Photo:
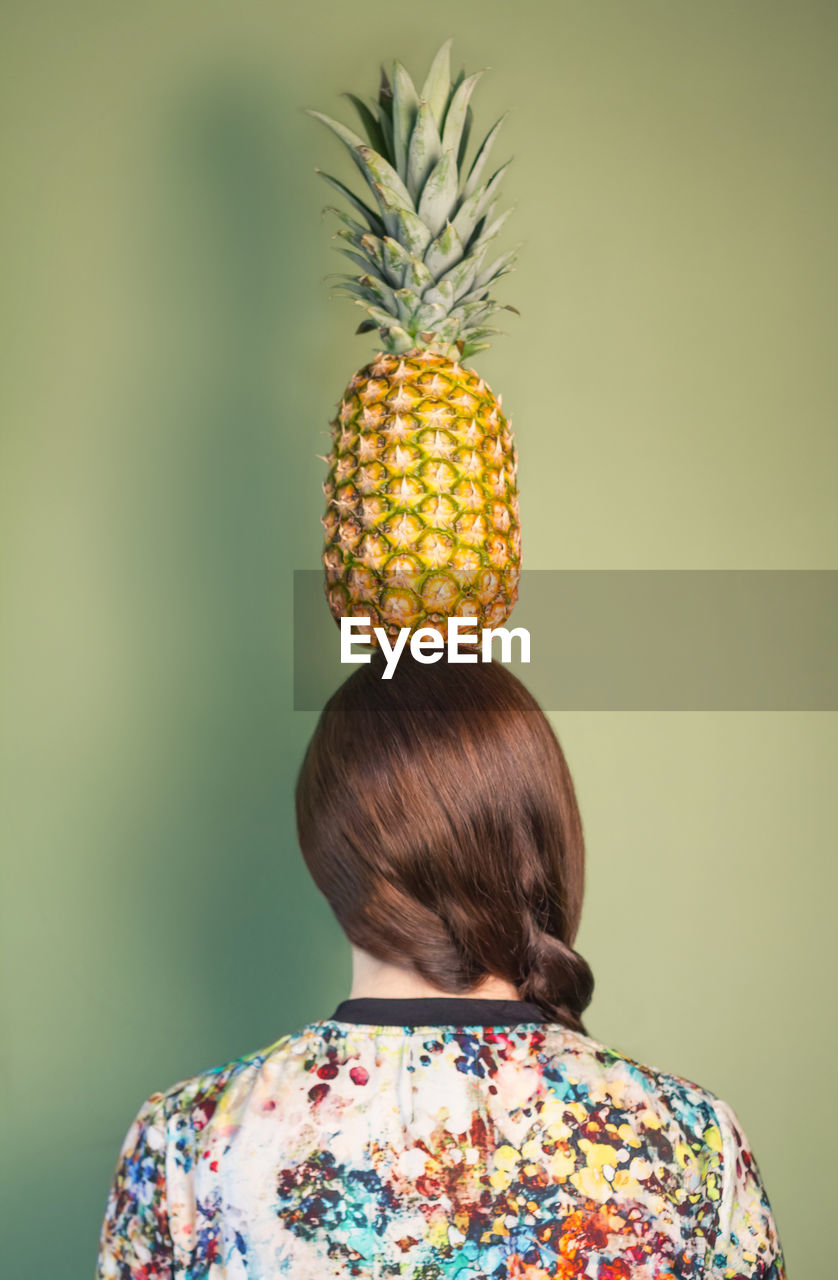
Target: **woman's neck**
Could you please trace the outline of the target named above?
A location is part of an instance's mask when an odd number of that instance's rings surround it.
[[[352,950],[353,972],[352,985],[348,998],[387,997],[400,998],[423,997],[474,997],[478,998],[518,1000],[520,996],[513,984],[491,974],[476,987],[468,991],[458,992],[445,991],[428,982],[415,972],[377,959],[353,945]]]

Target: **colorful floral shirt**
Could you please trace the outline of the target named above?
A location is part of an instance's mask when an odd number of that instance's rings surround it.
[[[417,1280],[698,1280],[786,1280],[781,1243],[754,1155],[731,1106],[694,1082],[648,1067],[590,1037],[543,1020],[537,1008],[525,1002],[440,997],[433,999],[348,999],[326,1020],[314,1021],[259,1050],[181,1081],[145,1100],[125,1136],[107,1198],[96,1267],[96,1280],[317,1280],[321,1277],[413,1277]]]

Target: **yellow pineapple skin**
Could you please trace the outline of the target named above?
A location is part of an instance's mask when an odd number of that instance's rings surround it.
[[[433,627],[446,637],[449,616],[475,616],[478,628],[502,626],[517,601],[521,548],[516,452],[510,425],[497,398],[480,375],[438,350],[418,347],[401,354],[381,352],[351,378],[331,426],[332,443],[324,492],[326,498],[324,562],[326,595],[333,618],[366,617],[393,638],[401,628]]]

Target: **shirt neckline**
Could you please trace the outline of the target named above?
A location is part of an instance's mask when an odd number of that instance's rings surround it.
[[[543,1023],[547,1020],[542,1010],[532,1002],[520,1000],[468,997],[424,997],[357,997],[345,999],[338,1004],[330,1020],[351,1024],[396,1028],[435,1026],[453,1026],[457,1027],[480,1026],[485,1027]]]

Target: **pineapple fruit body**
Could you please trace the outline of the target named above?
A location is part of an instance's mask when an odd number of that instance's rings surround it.
[[[478,628],[501,626],[508,618],[517,599],[521,546],[515,448],[509,424],[502,411],[501,402],[477,373],[440,351],[418,347],[401,354],[383,352],[351,378],[332,426],[332,447],[324,490],[326,496],[324,565],[327,597],[334,618],[365,617],[392,637],[402,628],[434,627],[446,638],[449,617],[475,617]]]

